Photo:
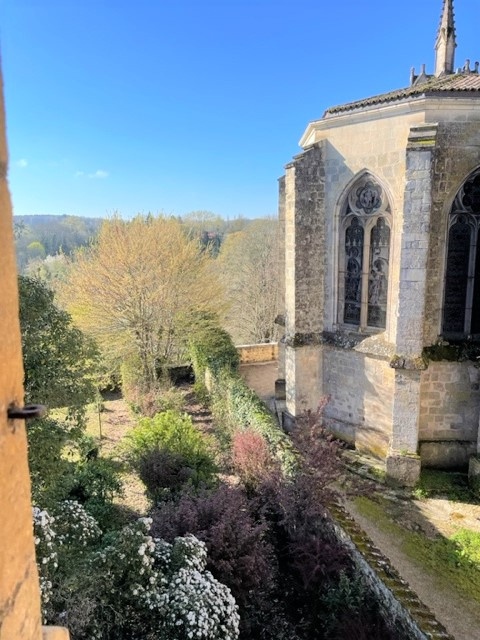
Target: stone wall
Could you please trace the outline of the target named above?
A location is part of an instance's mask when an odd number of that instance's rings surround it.
[[[325,207],[326,243],[329,248],[326,260],[325,295],[325,314],[324,321],[326,329],[333,330],[342,325],[342,318],[337,318],[338,302],[338,270],[339,250],[338,226],[339,206],[347,192],[351,183],[363,172],[368,171],[381,183],[388,197],[392,211],[392,243],[390,263],[386,341],[395,342],[400,273],[401,236],[399,232],[403,224],[404,195],[406,162],[405,151],[411,126],[424,120],[422,114],[400,114],[386,112],[383,117],[360,120],[355,116],[339,118],[337,123],[328,120],[322,122],[315,134],[315,141],[324,140],[326,172]]]
[[[322,395],[322,349],[317,345],[296,347],[287,345],[285,351],[286,401],[287,410],[291,416],[297,416],[306,410],[316,408]]]
[[[392,424],[392,403],[394,379],[394,372],[387,361],[350,350],[324,346],[324,382],[323,393],[331,398],[324,411],[329,428],[360,450],[365,450],[381,458],[386,456],[390,440]]]
[[[243,345],[235,346],[239,355],[241,364],[265,362],[270,362],[278,359],[278,343],[261,343],[263,344]]]
[[[367,586],[374,595],[387,626],[394,631],[396,636],[405,640],[455,640],[438,621],[433,614],[420,600],[416,594],[402,578],[386,557],[373,544],[366,534],[343,508],[337,505],[331,505],[329,509],[333,519],[330,528],[331,535],[343,546],[347,548],[353,560],[355,567]]]
[[[468,456],[477,452],[477,439],[480,411],[480,370],[471,362],[430,362],[428,369],[422,373],[421,380],[420,415],[420,427],[419,436],[422,465],[440,468],[468,468]]]
[[[446,246],[449,213],[454,199],[463,182],[480,164],[480,125],[478,121],[480,114],[477,109],[476,122],[448,122],[438,124],[432,180],[432,205],[428,267],[424,337],[425,346],[435,344],[442,329],[442,317],[444,272],[446,257]]]
[[[287,413],[294,416],[307,408],[315,408],[324,394],[332,396],[325,412],[333,429],[347,440],[378,455],[392,457],[410,454],[413,466],[419,440],[423,459],[429,464],[444,456],[449,465],[465,458],[475,445],[479,402],[464,373],[458,379],[444,367],[444,390],[440,402],[432,401],[440,380],[433,380],[438,368],[424,370],[423,348],[435,344],[441,332],[443,284],[448,215],[454,197],[467,175],[480,165],[480,113],[476,101],[462,96],[455,100],[432,97],[372,107],[328,116],[309,125],[300,143],[305,150],[287,166],[285,178],[280,184],[280,212],[285,221],[285,271],[286,341],[285,370]],[[366,172],[380,183],[391,207],[391,244],[386,327],[382,333],[363,326],[358,330],[344,325],[341,311],[342,285],[339,276],[342,257],[341,208],[349,189]],[[391,357],[378,359],[375,354],[325,346],[325,332],[337,336],[357,332],[358,342],[380,337]],[[452,442],[461,443],[454,454]]]

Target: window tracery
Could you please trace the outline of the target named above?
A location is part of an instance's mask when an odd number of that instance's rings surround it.
[[[470,335],[480,335],[480,175],[480,168],[467,179],[458,192],[451,209],[449,217],[448,244],[445,274],[445,280],[443,314],[443,332],[446,336],[459,337]]]
[[[382,329],[386,327],[386,317],[390,251],[390,208],[387,197],[382,188],[370,175],[364,175],[350,188],[342,214],[342,234],[343,248],[340,268],[341,290],[343,294],[340,312],[340,321],[347,325]]]

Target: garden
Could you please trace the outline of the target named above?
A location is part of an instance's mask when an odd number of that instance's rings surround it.
[[[99,436],[106,402],[93,383],[94,346],[72,325],[68,314],[56,307],[47,289],[27,279],[21,282],[21,314],[27,394],[33,401],[49,389],[51,410],[48,417],[34,422],[29,430],[35,539],[45,622],[68,627],[73,640],[92,638],[107,640],[182,640],[192,638],[297,640],[348,638],[388,639],[396,637],[385,627],[376,603],[355,571],[349,555],[328,533],[326,504],[334,498],[333,482],[341,469],[340,445],[323,432],[318,414],[307,414],[293,441],[281,431],[266,408],[238,375],[238,355],[227,333],[213,322],[202,323],[190,337],[189,350],[197,378],[194,386],[175,388],[164,379],[152,392],[142,394],[130,369],[123,372],[122,389],[131,410],[132,427],[111,447]],[[126,495],[133,483],[143,487],[146,495],[133,508]],[[187,410],[193,403],[206,417],[200,424]],[[64,408],[62,388],[76,401]],[[43,377],[37,375],[39,359],[49,367]],[[35,317],[30,317],[31,297],[35,297]],[[41,326],[49,327],[42,339],[38,332]]]

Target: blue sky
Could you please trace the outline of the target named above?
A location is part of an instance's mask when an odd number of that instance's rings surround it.
[[[194,210],[208,210],[225,217],[255,217],[277,213],[277,181],[286,163],[299,151],[298,140],[309,121],[319,118],[327,107],[408,85],[410,67],[427,63],[427,71],[433,72],[433,47],[443,0],[342,0],[128,0],[2,0],[0,7],[0,32],[10,154],[10,183],[15,214],[67,214],[105,217],[117,211],[125,217],[148,212],[181,215]],[[477,33],[480,22],[479,0],[455,0],[458,47],[455,66],[462,66],[466,58],[480,59]]]

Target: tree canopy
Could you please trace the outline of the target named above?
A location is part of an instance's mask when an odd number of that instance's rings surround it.
[[[64,292],[65,299],[75,320],[82,329],[96,339],[105,357],[112,365],[134,360],[141,373],[141,378],[148,386],[155,383],[163,366],[167,363],[180,361],[184,355],[190,328],[199,312],[208,312],[218,309],[221,299],[218,280],[212,268],[212,260],[200,250],[198,241],[188,238],[181,223],[173,218],[140,216],[127,222],[115,217],[103,223],[95,244],[78,252],[75,256]]]
[[[91,377],[97,352],[93,344],[74,326],[70,315],[55,304],[54,294],[45,283],[37,279],[24,276],[19,276],[20,319],[24,368],[24,383],[26,399],[30,402],[46,404],[49,408],[68,407],[74,413],[82,410],[86,403],[93,399],[95,388]]]

